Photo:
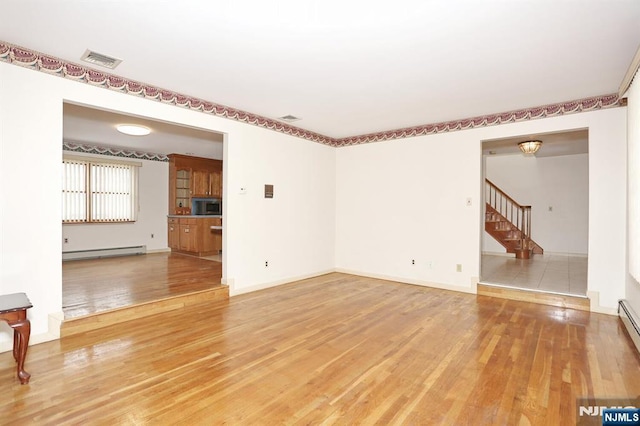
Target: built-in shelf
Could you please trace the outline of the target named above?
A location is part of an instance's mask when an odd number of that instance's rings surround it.
[[[190,199],[190,178],[191,174],[190,170],[186,170],[177,170],[176,175],[176,187],[175,208],[184,208],[189,207]]]

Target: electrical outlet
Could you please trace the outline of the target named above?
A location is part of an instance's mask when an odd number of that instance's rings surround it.
[[[64,242],[65,244],[69,242],[69,239],[68,238],[64,238]]]
[[[458,272],[462,272],[462,264],[457,264],[456,267],[456,271]]]
[[[413,265],[415,265],[415,261],[413,258],[411,261],[412,266]]]
[[[268,261],[265,261],[265,267],[268,267]]]
[[[152,232],[151,236],[152,240],[154,238],[154,234]]]

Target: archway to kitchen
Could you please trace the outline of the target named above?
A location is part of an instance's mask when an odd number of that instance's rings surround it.
[[[535,134],[483,141],[484,207],[481,255],[481,283],[541,292],[586,297],[587,292],[588,236],[589,202],[588,129],[577,129],[555,133]],[[541,140],[542,144],[536,153],[524,154],[517,143],[529,140]],[[525,252],[517,253],[518,249],[528,245]],[[521,242],[526,238],[532,240],[527,244]],[[521,234],[526,227],[529,235]]]
[[[221,210],[193,210],[192,199],[201,205],[221,208],[223,199],[221,178],[224,138],[222,133],[70,103],[63,103],[63,156],[73,162],[82,162],[131,165],[137,173],[135,219],[121,222],[89,223],[73,220],[62,223],[62,298],[66,325],[71,320],[82,320],[87,323],[99,316],[110,315],[117,321],[118,315],[128,318],[163,311],[163,304],[175,304],[178,297],[184,302],[228,297],[226,286],[220,286],[224,254],[221,250],[222,223]],[[215,175],[218,190],[195,194],[187,193],[176,194],[175,158],[181,169],[191,171],[190,164],[210,181],[207,167],[219,165],[219,170],[211,170],[211,181]],[[116,124],[138,124],[152,130],[148,136],[132,136],[120,134],[115,130]],[[172,228],[185,234],[184,242],[170,241]],[[191,191],[190,175],[179,182],[185,191]],[[175,243],[173,253],[169,247]]]

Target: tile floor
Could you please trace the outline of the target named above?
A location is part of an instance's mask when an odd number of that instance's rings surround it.
[[[481,264],[481,283],[496,284],[520,288],[572,295],[587,296],[587,268],[588,258],[584,256],[574,256],[558,254],[548,255],[534,255],[529,260],[515,259],[514,255],[508,256],[483,254]]]

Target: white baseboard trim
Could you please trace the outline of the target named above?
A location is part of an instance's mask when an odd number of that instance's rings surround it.
[[[339,272],[354,275],[397,282],[454,291],[473,294],[477,294],[477,286],[479,281],[479,277],[471,277],[469,287],[451,285],[440,283],[429,282],[399,277],[390,276],[381,274],[370,273],[342,268],[336,268],[335,272]],[[615,316],[619,315],[617,308],[611,308],[600,305],[600,293],[596,291],[588,291],[587,296],[590,300],[590,312],[599,313]]]
[[[484,255],[496,256],[507,257],[514,257],[516,256],[512,253],[500,252],[482,251],[481,254]]]
[[[561,252],[551,252],[545,251],[543,255],[544,256],[560,256],[571,257],[584,258],[588,258],[588,254],[586,253],[581,253]]]
[[[592,312],[599,313],[616,316],[618,315],[617,307],[613,308],[605,307],[600,305],[600,293],[596,291],[591,291],[587,290],[587,296],[590,300],[590,311]]]
[[[469,287],[459,286],[413,279],[366,272],[342,268],[336,268],[335,272],[343,273],[360,276],[408,284],[454,291],[473,294],[477,294],[477,287],[478,277],[472,277]]]
[[[289,283],[319,276],[334,272],[337,272],[333,269],[329,269],[327,270],[319,271],[314,273],[282,279],[253,286],[241,288],[239,289],[235,288],[235,279],[231,278],[225,279],[223,283],[229,286],[229,296],[231,297],[265,289]]]
[[[162,253],[167,252],[171,252],[171,249],[169,248],[162,248],[160,249],[155,249],[147,250],[146,254]]]
[[[29,341],[29,346],[60,339],[60,328],[64,318],[63,312],[59,312],[57,313],[49,314],[48,321],[48,330],[46,333],[34,334],[31,335]],[[0,353],[14,350],[13,349],[13,338],[10,339],[12,340],[0,342]]]

